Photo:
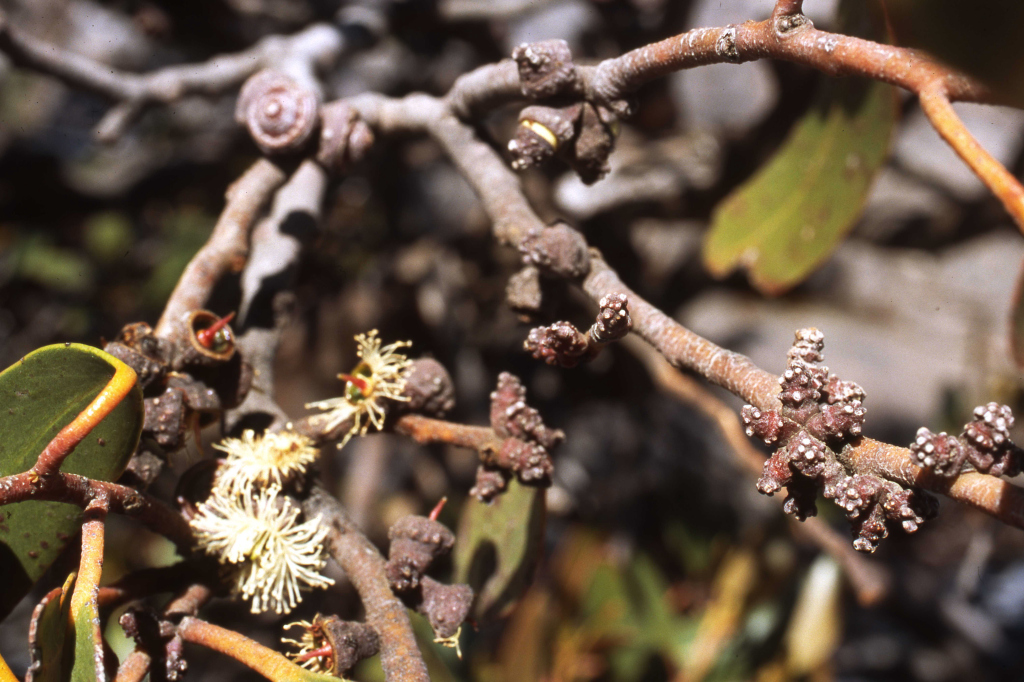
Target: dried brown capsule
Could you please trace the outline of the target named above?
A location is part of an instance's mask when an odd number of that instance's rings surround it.
[[[545,426],[537,410],[526,404],[526,391],[517,377],[504,371],[499,375],[497,388],[491,395],[490,421],[492,427],[498,435],[504,438],[511,437],[526,441],[533,441],[548,449],[553,447],[564,439],[564,432]]]
[[[441,417],[453,408],[455,404],[454,384],[446,368],[439,362],[429,357],[413,360],[405,376],[405,386],[401,395],[409,399],[405,402],[397,403],[396,407],[405,411],[437,417]]]
[[[475,484],[470,490],[469,494],[484,502],[488,502],[502,492],[507,488],[510,475],[502,470],[488,467],[484,465],[480,465],[477,470]]]
[[[319,121],[318,109],[319,103],[316,94],[285,75],[272,69],[265,69],[250,77],[242,87],[237,103],[235,115],[236,121],[245,126],[261,151],[269,155],[296,151],[302,148],[312,136]]]
[[[386,573],[393,589],[397,592],[405,592],[418,587],[425,571],[435,559],[450,552],[455,540],[453,533],[441,523],[426,517],[411,515],[399,519],[389,530],[388,534],[391,541],[389,549],[389,559],[386,565]]]
[[[455,636],[468,614],[474,598],[473,590],[469,585],[461,584],[445,585],[429,577],[424,577],[421,586],[421,600],[415,609],[426,616],[436,636],[441,639],[448,639]]]
[[[298,651],[288,654],[293,661],[316,672],[324,672],[342,678],[362,660],[376,655],[380,647],[380,639],[375,630],[366,624],[350,621],[344,621],[334,615],[324,616],[317,614],[312,622],[300,621],[286,625],[285,630],[298,627],[303,630],[299,640],[282,638],[283,642],[298,648]]]
[[[540,99],[575,92],[580,84],[568,43],[560,38],[546,41],[518,45],[513,51],[512,56],[518,67],[522,92],[527,98]]]
[[[535,266],[528,265],[510,277],[506,289],[506,299],[510,308],[514,311],[526,315],[531,315],[539,312],[542,304],[542,295],[539,270]]]
[[[576,126],[582,110],[582,104],[575,104],[567,107],[557,108],[536,105],[524,108],[519,115],[519,126],[514,137],[508,144],[508,149],[512,156],[512,168],[520,170],[539,165],[572,140],[576,133]]]
[[[606,122],[610,114],[608,110],[601,112],[588,102],[583,108],[580,123],[580,130],[569,162],[585,184],[592,184],[603,178],[609,171],[608,158],[614,147],[618,127],[614,120],[610,123]]]
[[[317,161],[326,168],[338,172],[343,172],[365,157],[374,141],[374,135],[368,125],[358,117],[357,111],[343,99],[324,105],[321,109],[321,126],[319,144],[316,156]]]
[[[524,264],[536,266],[542,272],[546,272],[558,277],[573,279],[581,278],[588,273],[590,265],[588,247],[584,237],[576,230],[564,223],[558,223],[549,227],[530,230],[519,246]]]

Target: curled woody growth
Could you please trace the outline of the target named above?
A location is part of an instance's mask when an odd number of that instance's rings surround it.
[[[780,410],[762,410],[748,404],[741,410],[748,436],[755,436],[777,449],[766,462],[757,486],[760,492],[771,496],[785,486],[788,494],[783,510],[802,520],[817,513],[815,501],[820,491],[844,510],[852,525],[855,549],[872,553],[887,535],[889,522],[898,523],[907,533],[914,532],[923,521],[934,516],[937,506],[934,498],[921,490],[905,488],[899,484],[873,475],[859,473],[842,458],[843,449],[848,443],[859,438],[866,413],[863,403],[866,394],[857,384],[841,380],[821,364],[824,336],[818,329],[808,328],[797,331],[795,343],[788,353],[787,367],[780,379]]]

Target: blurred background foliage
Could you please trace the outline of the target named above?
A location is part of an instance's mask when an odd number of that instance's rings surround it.
[[[486,423],[489,392],[501,370],[519,374],[548,424],[566,430],[547,509],[532,581],[500,618],[485,618],[463,631],[464,658],[433,644],[425,622],[417,622],[434,680],[651,682],[658,680],[1012,680],[1024,676],[1024,536],[970,510],[944,503],[940,518],[913,536],[892,536],[870,560],[889,578],[889,591],[877,604],[858,604],[838,566],[783,519],[780,500],[759,497],[750,477],[710,419],[660,391],[642,363],[620,344],[581,369],[557,370],[530,359],[520,348],[529,328],[504,306],[504,287],[519,257],[495,244],[473,194],[433,143],[418,139],[380,140],[367,162],[331,185],[320,230],[309,238],[297,276],[298,316],[284,336],[277,368],[279,402],[290,414],[301,415],[303,403],[337,393],[335,374],[352,366],[352,335],[377,326],[386,340],[412,339],[415,352],[442,360],[457,381],[456,421]],[[588,188],[558,165],[523,175],[525,189],[543,217],[573,220],[638,292],[691,328],[777,372],[796,328],[813,325],[825,330],[828,365],[867,389],[867,435],[908,444],[919,426],[957,430],[973,405],[993,399],[1021,408],[1021,376],[1010,355],[1011,313],[1024,242],[1000,207],[927,125],[914,101],[897,92],[875,164],[831,243],[782,286],[759,286],[749,249],[736,251],[737,273],[709,276],[705,241],[727,198],[749,187],[820,108],[824,77],[790,64],[757,63],[705,67],[654,82],[637,93],[638,114],[624,126],[608,179]],[[132,321],[155,322],[178,276],[216,221],[225,189],[257,155],[231,118],[233,98],[191,98],[149,113],[119,142],[103,148],[90,139],[106,103],[0,62],[0,367],[43,345],[66,340],[98,345]],[[605,58],[689,28],[764,18],[771,0],[381,0],[391,28],[379,43],[348,58],[326,80],[333,97],[371,90],[397,95],[419,89],[441,94],[465,70],[502,58],[520,41],[564,37],[582,60]],[[4,0],[9,17],[35,34],[120,67],[137,70],[199,60],[331,17],[342,3],[332,0]],[[405,513],[427,511],[443,494],[452,498],[441,519],[454,529],[475,469],[474,454],[375,434],[328,456],[323,475],[382,546],[390,523]],[[989,75],[989,67],[1021,63],[1020,22],[994,18],[1019,9],[1018,1],[974,5],[887,0],[895,41],[925,47],[984,76],[1019,104],[1019,67]],[[980,141],[1017,175],[1024,169],[1024,113],[1013,108],[956,106]],[[106,578],[175,560],[167,543],[120,519],[109,532]],[[25,669],[26,618],[42,592],[60,582],[77,559],[66,554],[0,629],[0,650],[19,674]],[[221,599],[208,607],[207,618],[273,644],[283,622]],[[191,680],[253,679],[253,674],[226,659],[189,649]],[[344,581],[286,619],[308,618],[316,611],[356,616],[359,602]],[[549,318],[589,324],[590,311],[573,292],[555,285]],[[219,436],[213,426],[156,485],[170,495],[177,475]],[[516,124],[514,109],[489,116],[480,129],[501,148]],[[838,2],[806,0],[806,10],[819,27],[839,27]],[[239,283],[229,278],[218,287],[210,309],[224,314],[237,306]],[[797,209],[784,234],[790,239],[819,217]],[[130,648],[114,617],[106,631],[122,657]],[[785,243],[767,244],[774,266],[791,265]],[[838,180],[828,181],[808,205],[828,205]],[[820,513],[845,536],[844,521],[829,503]],[[376,660],[357,670],[358,680],[382,679]],[[798,158],[789,162],[791,180],[807,180]],[[764,211],[756,206],[741,222],[753,230]],[[835,172],[862,170],[846,156]]]

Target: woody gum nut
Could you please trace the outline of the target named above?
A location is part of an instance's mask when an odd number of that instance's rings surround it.
[[[499,467],[514,471],[521,482],[525,484],[546,486],[550,484],[553,471],[553,464],[546,450],[540,444],[524,442],[516,438],[507,438],[502,444],[497,454],[495,462]]]
[[[578,85],[577,75],[570,48],[565,40],[557,39],[531,43],[525,43],[518,46],[512,51],[512,57],[518,67],[522,92],[527,98],[540,99],[574,91]]]
[[[376,631],[371,627],[362,623],[341,620],[336,616],[329,616],[318,621],[323,630],[324,636],[331,646],[331,656],[332,662],[331,673],[339,678],[350,671],[361,661],[377,654],[380,647],[380,640]]]
[[[590,270],[589,252],[585,238],[576,230],[563,223],[559,223],[550,227],[532,229],[518,246],[525,265],[534,265],[542,272],[573,280],[584,276]]]
[[[441,523],[422,516],[405,516],[390,528],[388,534],[391,541],[388,561],[385,568],[389,581],[395,591],[402,592],[414,589],[418,586],[423,574],[436,558],[448,553],[454,544],[454,536],[450,530]]]
[[[316,155],[317,161],[326,168],[341,173],[363,158],[374,142],[372,130],[359,118],[355,109],[342,99],[325,105],[321,109],[321,126],[319,144]]]
[[[397,403],[399,409],[440,418],[455,406],[455,395],[453,381],[446,368],[436,360],[429,358],[421,358],[413,361],[406,375],[406,383],[402,393],[408,400],[402,403]]]
[[[601,118],[593,106],[588,103],[584,107],[581,118],[580,131],[576,138],[572,157],[569,161],[585,184],[592,184],[603,178],[609,171],[607,160],[614,147],[615,137],[610,128]]]
[[[471,587],[463,584],[445,585],[429,577],[424,577],[421,586],[422,600],[416,609],[427,617],[437,638],[448,638],[454,635],[465,620],[473,601],[474,595]]]
[[[528,265],[510,277],[506,289],[506,299],[509,306],[513,311],[530,315],[539,312],[542,302],[542,295],[539,270],[534,266]]]
[[[468,493],[483,502],[488,502],[506,489],[508,484],[508,476],[501,470],[490,468],[482,464],[477,467],[476,479],[474,485]]]
[[[497,389],[491,394],[491,404],[490,419],[492,427],[498,435],[504,438],[513,437],[537,443],[546,449],[552,448],[564,439],[564,433],[560,430],[546,428],[537,410],[527,405],[525,399],[527,393],[518,378],[504,371],[499,377]]]
[[[513,138],[507,146],[512,158],[512,167],[517,170],[537,166],[557,152],[575,136],[576,124],[582,110],[582,104],[575,104],[567,107],[557,108],[536,105],[527,107],[520,112],[519,125]]]

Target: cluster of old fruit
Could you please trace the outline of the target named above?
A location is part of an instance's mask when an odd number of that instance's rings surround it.
[[[411,515],[402,518],[391,527],[388,534],[390,540],[389,557],[385,570],[393,591],[414,609],[426,616],[438,638],[446,639],[455,635],[467,616],[473,600],[473,590],[465,584],[445,585],[425,574],[428,569],[437,559],[448,554],[454,545],[454,536],[448,528],[432,518]]]
[[[887,534],[889,523],[898,523],[907,532],[914,532],[923,521],[935,514],[936,501],[928,494],[873,475],[848,471],[836,455],[846,444],[860,436],[866,413],[863,403],[866,394],[857,384],[839,379],[821,364],[824,336],[818,329],[800,329],[788,354],[787,366],[781,378],[780,409],[763,410],[748,404],[741,412],[747,434],[777,448],[764,464],[763,473],[757,484],[759,492],[770,496],[784,487],[788,490],[784,510],[802,519],[816,514],[816,498],[820,492],[844,510],[851,523],[855,549],[872,552]]]
[[[608,158],[614,147],[620,117],[628,112],[628,106],[622,100],[611,103],[585,100],[583,86],[567,43],[562,39],[519,45],[513,52],[512,57],[518,67],[522,92],[528,99],[545,102],[524,108],[520,113],[518,130],[508,145],[513,167],[518,170],[538,165],[555,154],[561,157],[577,172],[585,183],[592,184],[606,175],[609,169]]]
[[[106,344],[105,350],[135,370],[144,396],[143,439],[138,452],[129,467],[129,473],[142,485],[147,485],[158,475],[163,463],[163,453],[177,449],[192,428],[215,418],[225,410],[240,404],[249,390],[252,379],[252,369],[236,351],[233,333],[229,325],[230,317],[222,318],[203,309],[190,312],[184,326],[184,334],[172,340],[159,336],[145,323],[128,324],[114,340]]]

